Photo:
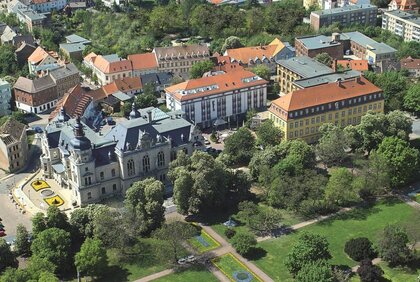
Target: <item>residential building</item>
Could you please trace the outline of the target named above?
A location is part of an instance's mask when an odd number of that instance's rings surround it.
[[[260,64],[266,64],[271,70],[275,74],[276,66],[275,60],[287,59],[295,56],[295,52],[294,48],[290,46],[289,42],[282,42],[276,37],[270,44],[257,46],[237,48],[235,49],[227,49],[224,54],[224,56],[229,56],[231,59],[231,63],[238,62],[242,66],[251,68]]]
[[[79,83],[81,79],[79,73],[79,71],[76,66],[72,63],[70,63],[53,70],[48,73],[57,87],[56,89],[58,98],[61,98],[69,89],[73,87]]]
[[[221,5],[241,5],[246,3],[246,0],[206,0],[210,3],[218,6]],[[265,4],[269,4],[273,2],[273,0],[258,0],[258,3],[262,5]]]
[[[153,73],[157,73],[159,68],[155,53],[144,53],[142,54],[136,54],[128,55],[127,59],[131,61],[132,63],[133,72],[133,76],[139,77],[144,74]]]
[[[327,53],[331,57],[337,59],[342,59],[344,54],[343,46],[340,41],[340,35],[337,33],[332,33],[334,34],[330,37],[324,35],[299,37],[295,39],[296,56],[305,56],[313,58],[322,53]]]
[[[165,113],[156,108],[149,108],[138,110],[134,108],[130,114],[130,120],[120,122],[107,133],[98,133],[87,126],[78,118],[70,119],[64,109],[49,123],[41,140],[42,147],[41,168],[44,177],[55,179],[61,188],[71,190],[73,204],[77,206],[83,206],[94,203],[115,195],[124,195],[134,182],[152,177],[168,184],[167,175],[170,161],[175,159],[178,151],[182,150],[189,156],[196,149],[202,149],[203,138],[198,128],[182,118],[180,113],[174,112]],[[172,192],[170,186],[167,186],[168,192]]]
[[[406,41],[415,41],[420,42],[420,17],[409,13],[398,10],[394,10],[392,11],[384,11],[382,18],[382,29],[387,30],[397,35],[402,37]]]
[[[118,92],[121,92],[130,96],[131,97],[142,92],[143,88],[142,82],[140,78],[138,77],[127,77],[122,79],[118,79],[108,84],[103,86],[102,89],[106,92],[108,96],[114,94]]]
[[[40,46],[36,48],[36,49],[28,58],[28,63],[29,73],[32,74],[37,75],[46,71],[55,69],[59,67],[60,65],[58,55],[56,52],[52,51],[47,52]]]
[[[266,107],[267,87],[268,82],[249,71],[243,70],[194,79],[170,86],[165,89],[166,95],[166,105],[168,109],[185,112],[186,119],[203,128],[210,127],[214,125],[220,125],[233,122],[238,124],[244,117],[247,111],[251,109],[258,109]]]
[[[44,14],[38,13],[28,6],[17,0],[14,0],[8,4],[8,13],[11,13],[16,14],[19,21],[25,24],[28,29],[29,32],[33,32],[33,28],[38,27],[42,27],[45,23],[47,20],[47,16]]]
[[[49,12],[62,10],[67,4],[67,0],[30,0],[29,5],[33,10],[39,13],[49,13]]]
[[[403,59],[401,59],[400,63],[401,69],[406,69],[411,77],[414,78],[420,78],[420,59],[414,59],[410,57]]]
[[[91,43],[91,41],[76,34],[72,34],[65,37],[67,43],[71,44],[72,43],[78,43],[86,45],[90,45]]]
[[[347,70],[347,71],[331,73],[326,74],[314,77],[298,79],[293,81],[293,85],[292,87],[293,91],[295,90],[308,88],[324,84],[332,83],[333,82],[351,80],[360,77],[361,73],[358,71],[351,70]]]
[[[28,59],[31,55],[36,49],[36,47],[32,45],[27,43],[22,43],[15,51],[15,55],[17,62],[20,67],[23,67],[28,61]]]
[[[17,171],[23,168],[27,162],[28,158],[28,147],[27,136],[26,132],[27,126],[19,122],[12,118],[9,118],[0,128],[0,168],[7,171],[12,172]]]
[[[0,79],[0,116],[6,116],[11,114],[11,97],[12,99],[11,90],[11,85],[6,81],[2,79]]]
[[[244,66],[239,64],[239,62],[235,60],[232,60],[232,58],[228,56],[222,56],[218,54],[214,55],[210,58],[214,65],[212,71],[219,71],[228,72],[240,70],[244,70]]]
[[[158,72],[154,73],[142,74],[140,77],[142,84],[143,85],[150,84],[154,85],[156,91],[158,92],[162,92],[167,87],[171,85],[173,78],[173,74],[168,72]]]
[[[13,38],[11,44],[16,47],[18,48],[19,47],[24,43],[33,45],[35,44],[35,40],[33,36],[30,34],[19,34],[14,37]]]
[[[175,75],[178,75],[184,77],[189,77],[189,72],[193,64],[200,61],[209,60],[210,54],[207,44],[195,44],[193,45],[186,45],[167,47],[157,47],[153,49],[153,53],[155,54],[160,71],[165,72],[171,72]]]
[[[363,115],[370,111],[381,113],[384,111],[384,99],[382,90],[362,77],[358,77],[352,80],[340,81],[304,89],[296,90],[289,94],[274,100],[269,110],[269,118],[283,131],[285,140],[302,139],[309,143],[313,143],[320,137],[319,128],[323,123],[332,123],[338,126],[344,127],[348,125],[355,125],[359,124]]]
[[[15,36],[17,36],[17,34],[14,29],[8,26],[7,25],[0,37],[0,40],[2,45],[7,44],[11,44],[12,41]]]
[[[103,56],[101,55],[97,55],[94,53],[90,53],[85,57],[83,62],[87,67],[91,69],[93,74],[97,77],[98,83],[101,85],[105,85],[112,82],[117,79],[121,79],[132,76],[132,64],[130,60],[126,60],[121,58],[116,54],[107,55]]]
[[[321,27],[328,26],[334,23],[338,23],[342,26],[346,26],[358,24],[363,25],[371,25],[375,26],[377,19],[377,12],[378,8],[373,5],[355,5],[353,6],[348,6],[326,10],[320,10],[311,12],[310,19],[310,24],[314,30],[319,30]]]
[[[388,5],[388,10],[392,11],[393,10],[399,10],[409,12],[409,11],[416,12],[414,11],[418,10],[418,6],[415,0],[391,0],[391,1]]]
[[[75,60],[80,61],[83,59],[83,54],[82,56],[83,51],[86,47],[86,46],[91,44],[91,41],[84,38],[75,34],[71,34],[73,35],[66,36],[66,43],[63,43],[59,44],[60,51],[66,56],[71,59]]]
[[[356,60],[346,59],[344,60],[334,60],[333,65],[333,70],[336,71],[340,69],[345,71],[349,70],[353,70],[362,72],[370,70],[369,69],[369,65],[367,60]]]
[[[315,77],[327,74],[333,73],[332,69],[319,62],[314,59],[310,58],[306,56],[300,56],[298,57],[292,58],[285,60],[281,60],[277,61],[278,65],[277,70],[277,76],[276,81],[280,82],[279,83],[280,89],[280,94],[284,95],[291,92],[295,89],[293,82],[300,79],[307,78]]]

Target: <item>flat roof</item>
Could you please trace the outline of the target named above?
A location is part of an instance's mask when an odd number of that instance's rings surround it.
[[[377,6],[368,4],[363,4],[361,5],[355,5],[342,7],[330,9],[323,10],[319,10],[311,12],[311,14],[320,15],[330,15],[335,14],[344,13],[352,11],[356,11],[360,10],[376,8],[377,10]]]
[[[330,73],[334,73],[332,69],[317,61],[316,60],[306,56],[300,56],[282,60],[278,60],[277,63],[282,66],[296,73],[305,78],[313,77],[322,75]]]
[[[332,40],[331,36],[320,35],[316,36],[300,37],[295,39],[298,40],[304,44],[308,49],[319,49],[333,46],[337,46],[341,44],[340,42],[334,41]]]
[[[351,40],[364,47],[376,54],[391,53],[393,53],[397,51],[397,50],[386,44],[382,42],[380,43],[361,33],[357,31],[353,32],[349,32],[341,34],[343,35]]]
[[[339,80],[346,80],[352,78],[358,77],[362,74],[358,71],[351,70],[341,73],[335,73],[327,74],[315,77],[297,80],[296,79],[293,83],[298,86],[302,88],[306,88],[311,87],[318,85],[325,84],[338,81]]]
[[[420,17],[417,16],[400,10],[394,10],[390,11],[385,11],[384,14],[388,14],[393,16],[398,17],[405,20],[417,25],[420,25]]]
[[[60,49],[63,49],[70,53],[79,51],[83,51],[86,47],[84,44],[78,43],[63,43],[59,44]]]

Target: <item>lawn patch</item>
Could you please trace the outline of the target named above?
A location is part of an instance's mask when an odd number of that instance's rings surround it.
[[[203,281],[215,282],[219,280],[210,272],[203,266],[195,266],[169,275],[153,281],[160,282],[191,282]]]
[[[222,256],[213,259],[212,261],[214,265],[232,281],[236,282],[242,281],[246,282],[257,281],[264,281],[260,278],[247,267],[236,258],[231,252]]]
[[[205,230],[201,228],[199,234],[188,240],[188,241],[192,247],[198,251],[199,253],[203,253],[217,248],[220,247],[220,243],[208,234]]]

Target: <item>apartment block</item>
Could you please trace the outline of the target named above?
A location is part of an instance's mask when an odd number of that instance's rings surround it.
[[[406,41],[415,41],[420,42],[420,17],[400,10],[395,10],[391,11],[387,11],[383,13],[382,20],[382,29],[387,30],[401,37]]]

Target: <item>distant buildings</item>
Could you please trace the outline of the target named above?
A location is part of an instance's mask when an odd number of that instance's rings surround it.
[[[170,161],[175,159],[178,151],[184,151],[187,155],[191,155],[195,149],[201,149],[203,145],[203,138],[198,128],[182,118],[182,114],[175,112],[165,113],[156,108],[149,108],[138,110],[134,108],[130,114],[130,119],[119,123],[109,131],[104,133],[96,133],[78,118],[70,119],[63,107],[59,113],[47,126],[41,140],[42,147],[41,168],[44,177],[55,179],[60,186],[71,191],[73,205],[82,206],[116,195],[124,195],[134,182],[147,178],[152,177],[168,184],[167,175]]]
[[[27,126],[19,122],[12,118],[9,118],[0,128],[0,168],[8,171],[13,172],[18,170],[24,167],[27,161],[28,157],[28,149],[27,136],[26,132]]]
[[[66,36],[66,43],[62,43],[58,45],[63,54],[67,56],[68,58],[80,61],[83,59],[83,54],[82,56],[83,51],[86,47],[86,46],[91,44],[91,41],[88,40],[75,34],[71,34],[73,35]]]
[[[388,10],[392,11],[393,10],[399,10],[408,12],[409,11],[414,11],[418,10],[417,4],[415,0],[392,0],[388,5]]]
[[[238,123],[242,121],[247,111],[253,109],[263,108],[266,106],[267,88],[268,82],[249,71],[242,70],[189,80],[166,88],[166,105],[171,110],[180,110],[185,112],[186,119],[203,128],[230,123]]]
[[[15,1],[10,2],[8,6],[8,12],[11,13],[16,14],[19,21],[25,24],[28,29],[29,32],[33,32],[33,28],[38,27],[42,27],[45,23],[46,22],[48,17],[45,14],[39,13],[34,10],[30,7],[17,0],[13,0]]]
[[[40,77],[32,80],[24,77],[19,77],[14,86],[14,91],[16,106],[20,111],[31,113],[41,113],[54,107],[59,99],[72,87],[76,86],[80,81],[80,79],[77,68],[72,64],[68,64],[51,71]]]
[[[67,4],[67,0],[30,0],[29,3],[30,8],[39,13],[47,13],[49,12],[62,10]]]
[[[338,126],[344,127],[348,125],[355,125],[360,123],[361,117],[371,110],[375,112],[383,112],[384,108],[384,98],[381,89],[377,87],[361,76],[345,81],[339,81],[300,90],[296,90],[289,94],[274,100],[269,110],[269,117],[284,133],[284,139],[289,140],[298,139],[302,139],[309,143],[315,142],[319,137],[319,127],[325,123],[332,123]]]
[[[12,99],[11,90],[11,86],[7,81],[0,79],[0,116],[6,116],[11,114],[11,97]]]
[[[411,78],[420,78],[420,59],[414,59],[410,57],[407,57],[409,58],[403,59],[400,62],[401,69],[403,69],[407,70]]]
[[[382,17],[382,29],[387,30],[401,37],[406,41],[415,41],[420,42],[420,17],[400,10],[394,10],[392,11],[385,11]]]
[[[334,23],[338,23],[342,26],[347,26],[356,24],[365,25],[376,25],[378,8],[376,6],[367,4],[368,5],[361,5],[347,6],[340,8],[335,8],[327,10],[323,10],[313,11],[310,16],[310,24],[314,30],[319,30],[321,27],[328,26]]]
[[[333,58],[340,59],[344,56],[344,51],[343,46],[340,41],[340,37],[338,33],[332,33],[334,34],[330,37],[323,35],[314,36],[310,36],[296,37],[295,42],[296,56],[307,56],[313,58],[317,55],[322,53],[326,53]]]
[[[266,45],[247,47],[238,48],[234,49],[227,49],[223,55],[230,57],[231,63],[237,62],[242,66],[251,68],[258,65],[263,64],[269,67],[273,71],[271,72],[275,74],[276,66],[275,60],[287,59],[295,56],[295,51],[293,47],[287,42],[283,42],[276,38],[270,44]]]
[[[189,72],[194,63],[210,59],[210,52],[206,44],[196,44],[194,45],[187,45],[167,47],[158,47],[154,48],[152,52],[155,54],[159,69],[162,72],[171,72],[175,75],[185,77],[189,77]]]

